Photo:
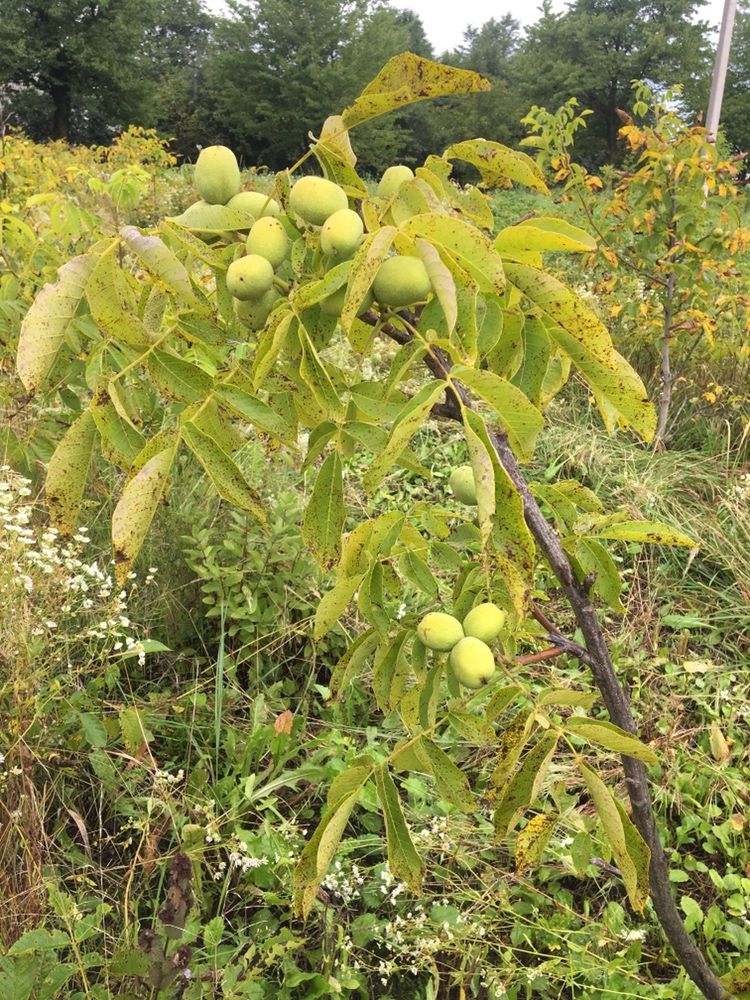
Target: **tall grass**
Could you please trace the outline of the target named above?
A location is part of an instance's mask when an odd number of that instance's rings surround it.
[[[664,520],[695,538],[698,551],[631,546],[634,569],[629,588],[629,614],[639,627],[647,627],[652,644],[656,646],[665,616],[684,616],[687,623],[692,618],[706,639],[714,643],[720,640],[725,653],[731,652],[742,663],[750,647],[750,476],[748,472],[747,432],[734,441],[728,433],[723,448],[712,455],[695,449],[673,450],[655,453],[626,434],[607,436],[594,412],[579,400],[575,403],[556,403],[549,415],[549,430],[543,439],[541,460],[549,471],[579,479],[594,489],[609,509],[624,508],[635,518]]]

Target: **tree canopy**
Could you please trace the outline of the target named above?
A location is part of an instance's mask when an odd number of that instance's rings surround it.
[[[150,126],[173,138],[176,153],[193,160],[199,145],[219,141],[233,146],[245,160],[275,168],[296,158],[306,148],[308,130],[319,128],[331,107],[344,107],[386,60],[404,50],[428,57],[436,56],[419,16],[382,0],[230,0],[224,14],[207,9],[206,0],[54,0],[0,0],[0,100],[3,116],[35,138],[62,138],[78,142],[105,142],[127,124]],[[361,130],[362,170],[376,172],[395,159],[414,164],[449,141],[478,134],[510,144],[521,138],[520,120],[533,104],[554,109],[572,97],[594,112],[579,150],[592,165],[617,160],[618,108],[628,104],[632,79],[644,79],[657,89],[682,83],[687,107],[697,116],[705,102],[711,70],[710,34],[699,19],[704,0],[575,0],[561,13],[546,0],[536,23],[524,30],[508,13],[469,27],[442,61],[477,71],[489,78],[494,88],[460,103],[451,98],[397,112]],[[726,131],[734,148],[745,146],[750,56],[748,14],[739,13],[726,97]]]

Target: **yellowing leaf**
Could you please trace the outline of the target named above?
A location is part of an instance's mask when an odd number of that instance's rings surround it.
[[[54,523],[63,533],[71,533],[76,527],[96,437],[96,428],[91,411],[86,409],[69,427],[48,462],[45,489],[46,500]]]
[[[479,138],[461,142],[448,147],[444,155],[450,159],[459,159],[472,164],[478,169],[485,184],[496,187],[509,179],[546,194],[548,190],[541,170],[533,159],[527,155],[513,150],[508,147],[496,142]]]
[[[423,238],[453,259],[476,281],[481,292],[501,295],[506,287],[502,261],[489,238],[473,225],[461,219],[433,213],[428,213],[411,217],[402,225],[401,230],[406,235]]]
[[[36,393],[47,378],[84,295],[87,282],[98,259],[96,253],[75,257],[59,268],[57,281],[53,284],[46,284],[37,295],[22,322],[16,358],[16,364],[19,377],[29,393]]]
[[[121,580],[126,576],[143,543],[158,505],[164,493],[177,448],[173,446],[156,453],[126,485],[115,508],[112,518],[112,539],[118,576]]]
[[[453,94],[486,91],[491,87],[490,82],[477,73],[448,66],[406,52],[392,57],[353,103],[343,111],[342,120],[348,128],[388,112],[422,100]]]

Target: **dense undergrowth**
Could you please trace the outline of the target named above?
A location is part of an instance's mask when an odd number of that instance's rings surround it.
[[[68,997],[374,997],[396,1000],[452,998],[696,997],[695,988],[676,969],[654,920],[632,915],[591,811],[571,809],[570,776],[560,764],[551,793],[562,815],[543,865],[527,877],[493,842],[489,812],[470,825],[445,802],[435,807],[424,776],[407,778],[407,821],[431,865],[423,895],[415,899],[384,863],[382,820],[366,797],[306,923],[291,918],[290,887],[293,866],[324,805],[322,791],[351,758],[377,740],[371,695],[356,683],[342,699],[332,700],[327,682],[345,643],[336,631],[314,646],[308,628],[324,584],[297,532],[306,488],[295,459],[260,442],[242,449],[243,466],[274,511],[270,534],[262,537],[250,519],[210,500],[194,468],[181,471],[125,590],[114,587],[107,532],[113,490],[104,477],[88,507],[86,527],[71,541],[50,530],[39,493],[43,463],[61,432],[54,407],[33,423],[11,365],[18,325],[34,293],[76,243],[185,204],[186,177],[159,161],[149,174],[137,156],[115,170],[92,153],[53,149],[51,167],[35,177],[30,147],[19,156],[4,189],[0,274],[4,466],[0,478],[0,984],[9,999]],[[715,361],[696,357],[692,402],[677,418],[669,451],[653,453],[624,436],[606,437],[579,385],[557,402],[532,476],[541,483],[559,472],[593,486],[608,505],[673,524],[700,543],[690,554],[622,544],[616,554],[626,579],[624,617],[607,613],[607,631],[647,740],[663,753],[654,783],[660,821],[689,928],[718,968],[734,964],[750,951],[749,797],[746,789],[750,628],[750,477],[746,390],[725,366],[720,397],[706,398],[701,381]],[[466,458],[461,440],[434,427],[414,444],[432,479],[401,471],[385,480],[381,494],[392,505],[443,494],[449,470]],[[529,676],[591,687],[579,664],[560,658]],[[540,196],[504,197],[502,224],[549,208]],[[460,765],[471,773],[492,767],[491,752],[465,744]],[[176,911],[187,927],[177,946],[169,940]],[[611,303],[594,300],[604,316]],[[117,183],[130,193],[118,202]]]

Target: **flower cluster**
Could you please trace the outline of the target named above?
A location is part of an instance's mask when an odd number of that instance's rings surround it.
[[[113,564],[106,569],[95,559],[85,557],[91,542],[87,528],[79,528],[72,537],[63,537],[55,527],[35,524],[30,481],[4,465],[0,470],[0,605],[13,613],[13,621],[4,622],[10,638],[9,655],[17,654],[22,635],[45,641],[47,656],[58,656],[70,662],[74,642],[79,649],[83,640],[94,640],[99,653],[136,654],[141,665],[145,662],[145,648],[142,641],[132,634],[133,627],[127,612],[129,591],[116,588]],[[152,581],[156,570],[151,567],[147,580]],[[129,581],[136,579],[132,572]]]
[[[341,861],[336,861],[327,874],[322,884],[323,888],[339,897],[344,904],[348,904],[361,895],[361,889],[365,882],[365,878],[356,864],[352,864],[346,869]]]

